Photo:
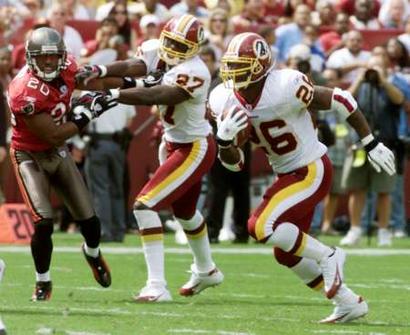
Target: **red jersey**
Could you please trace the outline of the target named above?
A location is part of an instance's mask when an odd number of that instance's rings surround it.
[[[27,65],[23,67],[10,84],[8,90],[8,102],[11,113],[12,134],[11,147],[18,150],[33,151],[44,151],[52,148],[52,145],[39,138],[28,129],[23,118],[25,115],[32,115],[40,113],[47,113],[51,115],[55,123],[59,125],[66,122],[66,115],[70,110],[71,100],[71,96],[75,87],[75,75],[77,71],[77,65],[73,57],[69,55],[66,62],[66,68],[62,70],[59,77],[51,82],[44,81],[34,75]]]

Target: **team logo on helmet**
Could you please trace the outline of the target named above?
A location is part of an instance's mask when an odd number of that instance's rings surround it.
[[[203,41],[205,37],[204,34],[204,30],[202,26],[201,25],[198,29],[198,35],[197,39],[199,44],[201,44]]]
[[[255,56],[260,59],[264,59],[267,57],[269,57],[269,53],[268,50],[269,46],[267,44],[264,40],[258,39],[260,40],[255,40],[253,45],[254,51]]]

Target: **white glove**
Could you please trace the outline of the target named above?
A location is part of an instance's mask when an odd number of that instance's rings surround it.
[[[391,176],[396,173],[395,161],[395,157],[392,151],[386,147],[383,143],[379,142],[375,147],[368,152],[368,159],[369,161],[377,172],[381,172],[382,169]]]
[[[232,106],[223,120],[222,121],[220,116],[217,121],[217,139],[224,141],[232,141],[239,132],[247,127],[248,123],[248,116],[244,110],[238,110],[236,106],[233,107]]]

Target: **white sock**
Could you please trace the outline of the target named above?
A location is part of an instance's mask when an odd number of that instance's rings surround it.
[[[95,248],[92,248],[88,247],[86,243],[84,243],[84,249],[86,254],[91,257],[96,258],[97,258],[99,254],[99,249],[100,251],[99,247]]]
[[[155,211],[148,210],[134,210],[134,214],[139,225],[143,251],[147,268],[147,285],[157,284],[160,285],[166,285],[164,270],[164,250],[162,224],[158,215]]]
[[[267,241],[287,252],[290,252],[296,256],[309,258],[319,262],[325,257],[333,253],[333,249],[325,245],[316,239],[307,234],[303,233],[297,226],[291,223],[286,222],[278,225]]]
[[[321,270],[318,264],[315,260],[307,258],[302,258],[296,265],[290,268],[307,286],[314,290],[324,292],[324,284]]]
[[[50,272],[51,271],[48,271],[44,273],[39,274],[41,273],[36,272],[36,281],[46,282],[51,281]]]
[[[185,220],[178,218],[176,218],[179,222],[183,228],[188,239],[188,242],[194,257],[194,262],[199,272],[206,273],[211,271],[216,267],[212,259],[211,251],[207,232],[207,228],[203,218],[200,212],[197,210],[193,217],[189,220]]]
[[[4,322],[3,324],[1,317],[0,319],[0,330],[4,330],[5,328]]]

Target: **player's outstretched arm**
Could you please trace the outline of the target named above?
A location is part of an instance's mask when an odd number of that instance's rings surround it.
[[[396,173],[394,153],[382,143],[375,139],[373,135],[366,119],[358,107],[356,100],[353,97],[350,92],[336,88],[332,90],[328,88],[315,85],[314,96],[309,107],[320,110],[326,110],[331,109],[335,110],[346,118],[346,120],[355,130],[358,134],[364,147],[367,152],[369,161],[378,173],[382,170],[386,171],[390,176]]]
[[[178,86],[163,85],[159,85],[148,88],[146,87],[137,87],[126,89],[114,89],[109,91],[113,98],[117,99],[119,103],[131,105],[175,105],[183,102],[191,98],[191,95],[184,89]]]
[[[115,77],[121,81],[123,77],[141,77],[147,75],[147,67],[145,63],[140,59],[135,58],[126,60],[113,62],[107,65],[86,65],[79,68],[76,74],[76,79],[78,88],[83,89],[87,89],[92,90],[94,84],[92,84],[93,80],[98,78]],[[102,83],[108,85],[107,81],[102,81]],[[121,83],[120,85],[110,87],[121,87]]]

